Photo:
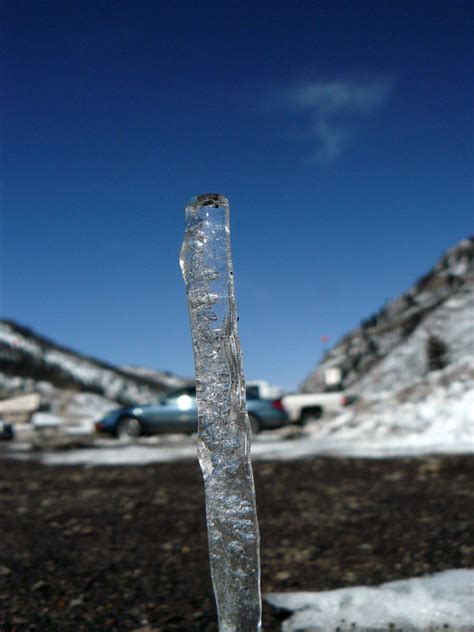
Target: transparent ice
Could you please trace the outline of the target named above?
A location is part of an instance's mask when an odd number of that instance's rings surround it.
[[[238,335],[230,241],[229,216],[229,205],[226,197],[216,194],[204,194],[192,199],[186,209],[186,230],[180,257],[180,263],[186,286],[191,325],[195,365],[199,420],[198,441],[198,456],[204,479],[211,574],[217,606],[220,632],[248,632],[260,629],[261,622],[259,538],[253,475],[250,458],[251,431],[247,414],[242,359]]]

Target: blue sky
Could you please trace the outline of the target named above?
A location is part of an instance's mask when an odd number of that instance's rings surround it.
[[[40,3],[5,0],[2,4],[1,145],[1,313],[75,349],[114,363],[140,364],[188,375],[194,373],[186,302],[177,259],[184,232],[184,205],[193,194],[218,191],[230,198],[233,249],[240,331],[246,375],[294,388],[322,357],[321,335],[328,335],[331,344],[426,272],[444,250],[473,232],[472,3],[456,1],[344,2],[337,1],[249,2],[44,1]]]

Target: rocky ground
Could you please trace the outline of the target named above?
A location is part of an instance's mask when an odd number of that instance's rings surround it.
[[[209,573],[201,477],[197,464],[191,461],[131,467],[47,467],[29,462],[0,461],[0,631],[98,631],[217,630]],[[287,463],[258,462],[254,465],[262,541],[262,591],[322,590],[354,585],[373,584],[455,568],[472,567],[474,554],[471,538],[474,492],[470,485],[474,459],[458,456],[383,460],[323,458]],[[264,606],[264,630],[277,631],[285,614]]]

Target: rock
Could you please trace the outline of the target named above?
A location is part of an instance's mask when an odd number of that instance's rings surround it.
[[[83,605],[84,601],[82,596],[80,596],[70,601],[69,606],[71,608],[75,608],[80,606]]]
[[[43,589],[47,587],[47,582],[43,580],[39,580],[31,586],[31,590],[34,591],[42,590]]]

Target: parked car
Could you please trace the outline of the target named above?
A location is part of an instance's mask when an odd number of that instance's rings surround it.
[[[12,440],[14,437],[14,433],[12,425],[0,419],[0,440]]]
[[[191,434],[197,432],[198,419],[195,387],[185,387],[166,395],[155,404],[128,407],[113,410],[95,424],[96,431],[100,433],[107,433],[116,437],[137,437],[141,435],[149,435],[165,433],[186,433]],[[280,399],[269,400],[256,398],[250,392],[247,396],[247,406],[252,433],[256,433],[262,430],[278,428],[289,424],[289,418]]]

